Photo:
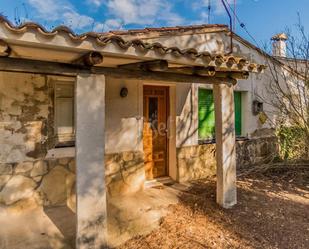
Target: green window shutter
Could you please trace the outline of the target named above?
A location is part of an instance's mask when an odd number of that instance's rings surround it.
[[[198,94],[198,135],[199,139],[209,139],[215,137],[215,118],[214,103],[213,94],[212,90],[204,89],[199,89]],[[241,136],[242,132],[242,103],[241,92],[234,92],[235,124],[235,130],[236,136]]]
[[[242,105],[241,96],[241,92],[234,92],[234,97],[235,119],[235,128],[236,136],[241,136],[242,130]]]
[[[198,133],[199,139],[205,139],[214,138],[215,132],[215,120],[214,103],[213,94],[212,90],[204,89],[199,89],[198,94]]]

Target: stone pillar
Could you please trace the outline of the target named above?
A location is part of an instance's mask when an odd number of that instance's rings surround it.
[[[102,248],[106,245],[106,224],[107,220],[106,207],[106,197],[105,174],[104,162],[105,140],[104,132],[105,128],[105,79],[104,75],[93,75],[77,75],[75,100],[76,122],[76,174],[77,220],[76,248],[80,249],[89,248],[93,249]]]
[[[233,87],[225,84],[214,85],[213,92],[214,92],[215,114],[216,149],[217,173],[217,203],[224,208],[229,208],[237,203],[236,188],[236,154],[234,110],[234,96]]]

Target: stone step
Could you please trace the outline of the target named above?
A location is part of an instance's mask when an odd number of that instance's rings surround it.
[[[168,185],[166,186],[173,185],[175,183],[171,178],[167,176],[168,177],[162,177],[151,180],[147,180],[144,185],[145,189],[149,188],[162,187]]]

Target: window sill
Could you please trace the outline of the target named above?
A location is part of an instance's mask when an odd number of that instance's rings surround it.
[[[236,139],[236,141],[245,141],[249,140],[249,138],[245,136],[237,136]]]
[[[215,143],[215,139],[213,138],[214,139],[210,139],[198,140],[198,144],[200,145],[207,144],[214,144]]]
[[[74,146],[72,147],[61,147],[48,150],[48,152],[45,158],[48,159],[60,158],[69,157],[75,157],[75,148]]]
[[[209,144],[215,144],[216,142],[215,138],[212,139],[198,140],[198,144],[200,145]],[[249,138],[245,136],[237,136],[236,139],[236,141],[245,141],[249,140]]]

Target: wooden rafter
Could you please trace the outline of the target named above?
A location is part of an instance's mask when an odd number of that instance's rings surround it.
[[[9,56],[11,50],[7,43],[2,40],[0,40],[0,56]]]
[[[152,61],[147,61],[132,63],[121,65],[118,66],[119,68],[136,70],[151,71],[160,71],[158,72],[166,71],[168,68],[168,62],[165,60],[150,60]]]
[[[100,64],[103,62],[103,55],[101,53],[94,51],[92,51],[85,54],[76,60],[71,63],[75,64],[89,67]]]
[[[211,77],[215,76],[221,78],[225,78],[225,77],[229,78],[240,79],[248,79],[248,73],[242,72],[221,72],[216,70],[214,66],[203,67],[199,66],[185,67],[168,67],[168,62],[164,60],[155,60],[151,61],[148,61],[132,63],[117,66],[118,68],[131,70],[138,70],[156,72],[165,72],[173,74],[196,76]],[[230,59],[230,63],[234,63],[233,59]]]
[[[172,72],[157,72],[138,70],[134,70],[122,68],[101,67],[95,66],[90,68],[72,64],[53,62],[39,61],[26,59],[2,57],[0,60],[0,71],[20,72],[29,73],[34,73],[54,75],[75,76],[79,74],[103,74],[107,76],[115,78],[144,80],[168,82],[189,83],[196,83],[217,84],[221,83],[230,84],[236,84],[237,80],[228,75],[225,77],[216,77],[193,75],[189,75]]]

